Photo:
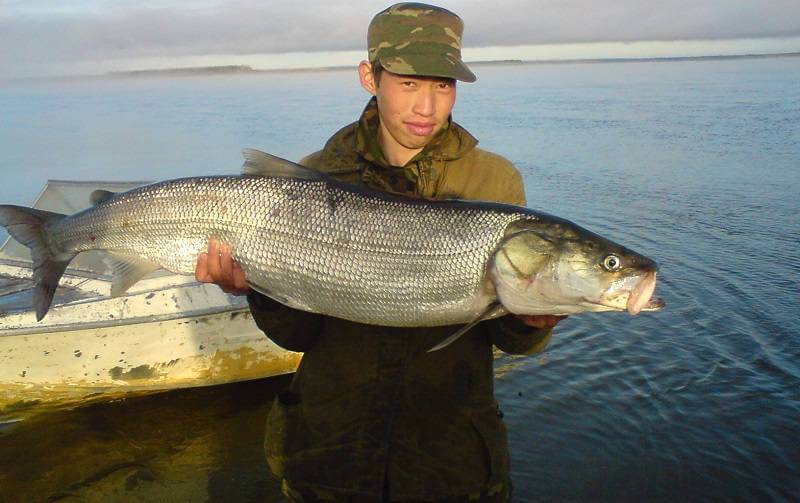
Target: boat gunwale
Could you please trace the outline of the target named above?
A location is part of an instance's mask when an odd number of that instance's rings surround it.
[[[0,337],[8,337],[104,328],[115,326],[125,326],[139,324],[146,324],[163,322],[181,318],[194,318],[217,315],[229,312],[238,312],[249,311],[247,303],[239,303],[234,301],[226,305],[220,305],[190,310],[175,311],[162,314],[150,314],[139,316],[98,320],[72,324],[63,323],[7,327],[0,327]],[[155,286],[151,288],[130,293],[117,299],[125,299],[173,289],[184,289],[202,287],[204,283],[188,280],[181,282]],[[85,305],[100,301],[106,301],[114,299],[90,289],[85,291],[97,294],[92,296],[75,300],[61,306],[70,309],[79,309]],[[65,274],[77,279],[94,280],[107,283],[111,283],[111,278],[107,275],[99,274],[94,272],[76,269],[68,269]],[[0,266],[5,265],[22,269],[31,270],[31,263],[9,258],[0,258]],[[0,313],[0,326],[5,318],[21,316],[32,311],[30,309],[20,310]],[[156,276],[150,279],[169,278],[173,274],[165,274],[160,276]]]
[[[28,327],[0,329],[0,337],[5,337],[27,335],[34,335],[43,333],[62,332],[103,328],[141,324],[157,323],[182,318],[195,318],[223,314],[227,312],[249,311],[249,306],[232,304],[231,305],[187,311],[182,311],[159,315],[151,315],[127,318],[113,318],[106,320],[75,324],[71,325],[63,324],[44,325],[39,327]],[[0,320],[4,319],[0,315]]]
[[[111,283],[113,279],[112,274],[105,274],[83,269],[68,267],[64,273],[64,277],[77,277],[90,280],[94,280],[106,283]],[[3,275],[1,267],[8,266],[31,271],[31,274],[25,278],[32,277],[33,265],[31,260],[23,260],[0,256],[0,275]],[[173,273],[164,269],[159,269],[148,275],[148,279],[153,279],[172,276],[180,277],[185,275]]]

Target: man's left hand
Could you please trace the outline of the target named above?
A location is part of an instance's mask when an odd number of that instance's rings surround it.
[[[546,315],[515,315],[526,325],[538,329],[553,328],[562,320],[568,316]]]

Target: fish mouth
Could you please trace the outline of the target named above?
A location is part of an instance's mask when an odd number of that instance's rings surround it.
[[[662,308],[665,304],[662,299],[652,297],[655,290],[656,282],[656,271],[653,270],[646,273],[631,291],[627,301],[626,308],[629,314],[636,315],[642,311],[654,311]]]
[[[665,303],[662,299],[653,297],[656,283],[656,270],[650,270],[641,274],[629,276],[619,281],[603,293],[599,299],[584,298],[584,305],[594,305],[590,310],[599,311],[613,310],[618,311],[626,311],[633,316],[645,311],[655,311],[664,307]]]

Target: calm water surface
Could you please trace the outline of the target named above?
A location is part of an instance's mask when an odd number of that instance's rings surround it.
[[[497,394],[509,428],[515,488],[520,501],[720,500],[731,501],[796,501],[800,492],[800,216],[800,58],[658,63],[536,65],[480,68],[478,84],[460,86],[455,117],[489,148],[511,159],[524,175],[530,206],[566,217],[660,261],[658,294],[667,301],[668,309],[632,318],[619,313],[575,316],[561,323],[547,352],[533,357],[500,356],[496,361]],[[253,147],[294,159],[320,147],[336,128],[357,117],[366,100],[353,71],[283,75],[104,81],[0,87],[0,201],[29,204],[46,179],[155,179],[238,171],[241,147]],[[0,500],[72,500],[281,501],[275,482],[267,475],[262,453],[263,423],[272,397],[288,380],[269,379],[213,388],[181,391],[43,413],[0,429]]]

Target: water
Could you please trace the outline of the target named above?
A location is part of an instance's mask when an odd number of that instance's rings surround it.
[[[478,84],[461,86],[454,116],[488,148],[512,160],[524,175],[530,206],[569,218],[660,261],[658,294],[667,301],[667,309],[633,318],[623,314],[578,315],[562,322],[545,354],[529,357],[502,356],[496,361],[497,393],[509,430],[515,488],[520,501],[721,500],[796,500],[800,491],[800,297],[800,85],[800,57],[757,60],[480,67]],[[238,170],[241,147],[253,147],[294,159],[320,147],[333,131],[359,114],[366,100],[353,71],[279,75],[82,82],[0,88],[0,201],[29,204],[46,179],[158,179],[203,173],[229,173]],[[120,499],[282,501],[261,455],[263,423],[272,395],[287,381],[270,380],[164,394],[47,413],[0,428],[0,494],[10,499]]]

